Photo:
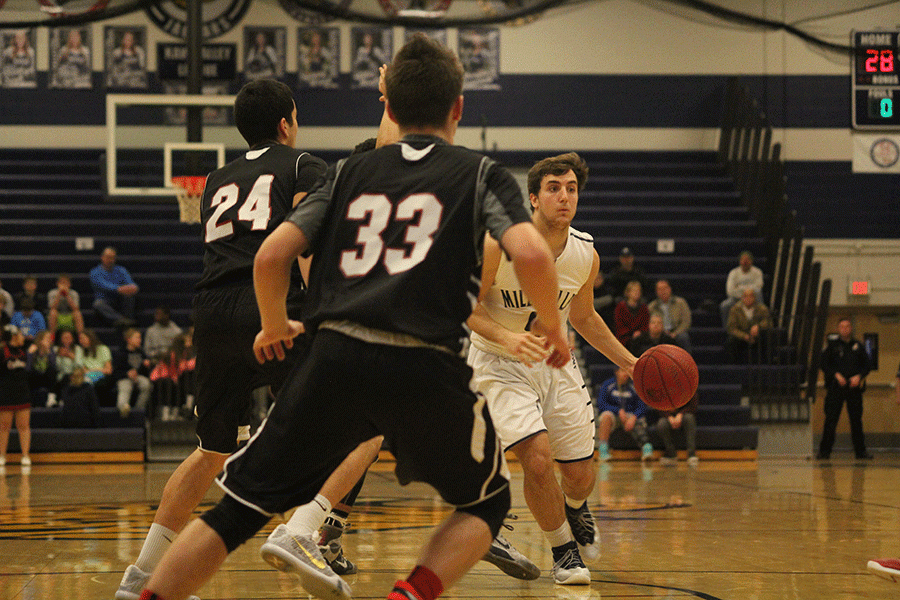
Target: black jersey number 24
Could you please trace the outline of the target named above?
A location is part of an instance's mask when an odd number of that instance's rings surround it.
[[[365,275],[381,261],[388,273],[392,275],[409,270],[424,259],[433,243],[433,235],[440,226],[443,206],[434,194],[418,193],[406,197],[394,207],[386,195],[378,194],[363,194],[348,204],[346,220],[361,222],[356,237],[356,249],[342,251],[340,259],[340,267],[345,277],[360,277]],[[404,243],[412,247],[400,248],[386,248],[382,235],[387,228],[392,218],[396,221],[410,221],[406,228]]]
[[[229,212],[240,200],[240,189],[237,184],[233,183],[221,187],[213,194],[210,207],[216,209],[205,224],[205,242],[209,243],[222,238],[229,237],[234,233],[234,216],[233,211]],[[264,174],[257,179],[246,198],[237,211],[237,220],[250,223],[249,228],[254,231],[266,230],[271,216],[271,188],[274,178],[273,174]]]

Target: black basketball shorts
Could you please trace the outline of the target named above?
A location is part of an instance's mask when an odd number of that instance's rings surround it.
[[[229,459],[219,482],[229,495],[265,514],[279,513],[310,501],[330,474],[358,444],[382,433],[397,460],[396,473],[402,485],[414,480],[431,484],[448,503],[460,507],[477,504],[504,490],[508,484],[508,470],[483,397],[474,395],[469,386],[471,371],[462,358],[440,350],[418,347],[401,347],[367,342],[324,328],[316,333],[308,355],[296,365],[267,419],[250,443]]]
[[[196,350],[196,367],[197,391],[196,396],[197,436],[202,450],[226,454],[234,453],[240,441],[248,439],[253,402],[252,390],[269,385],[277,388],[284,382],[298,356],[304,354],[307,343],[307,336],[299,336],[284,361],[268,361],[262,366],[256,361],[252,348],[255,338],[261,327],[259,314],[252,286],[217,288],[199,292],[194,299],[194,333],[193,340]]]

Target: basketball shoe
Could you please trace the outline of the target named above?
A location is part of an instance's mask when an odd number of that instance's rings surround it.
[[[599,556],[600,552],[599,536],[594,519],[585,501],[580,508],[575,509],[565,503],[565,514],[575,540],[582,555],[589,560],[594,560]]]
[[[141,593],[146,586],[151,574],[143,571],[134,565],[130,565],[126,570],[120,583],[120,585],[114,596],[116,600],[139,600]],[[187,600],[201,600],[196,596],[191,595]]]
[[[871,573],[895,583],[900,582],[900,559],[879,559],[868,561],[867,568]]]
[[[261,557],[276,569],[285,572],[296,573],[304,590],[313,596],[328,600],[351,600],[351,589],[332,569],[321,554],[316,539],[311,535],[293,535],[284,524],[280,524],[270,535],[260,550]]]
[[[539,578],[541,573],[539,568],[508,542],[503,535],[498,533],[493,540],[489,550],[482,559],[494,565],[507,575],[521,580],[533,580]]]
[[[554,559],[554,565],[552,571],[555,582],[562,585],[589,585],[591,580],[589,571],[585,565],[579,553],[575,542],[570,542],[561,546],[553,549]]]

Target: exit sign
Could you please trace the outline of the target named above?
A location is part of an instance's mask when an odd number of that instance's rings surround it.
[[[868,295],[870,292],[870,285],[868,281],[852,281],[850,285],[850,295]]]

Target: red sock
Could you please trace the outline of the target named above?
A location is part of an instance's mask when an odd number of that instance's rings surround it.
[[[411,585],[405,581],[397,580],[391,593],[387,596],[387,600],[422,600],[422,599]]]
[[[157,594],[145,589],[142,592],[140,596],[140,600],[164,600],[163,598],[157,595]]]
[[[435,600],[443,591],[443,587],[442,583],[436,574],[426,567],[420,565],[416,566],[406,581],[410,584],[417,593],[421,600]]]

